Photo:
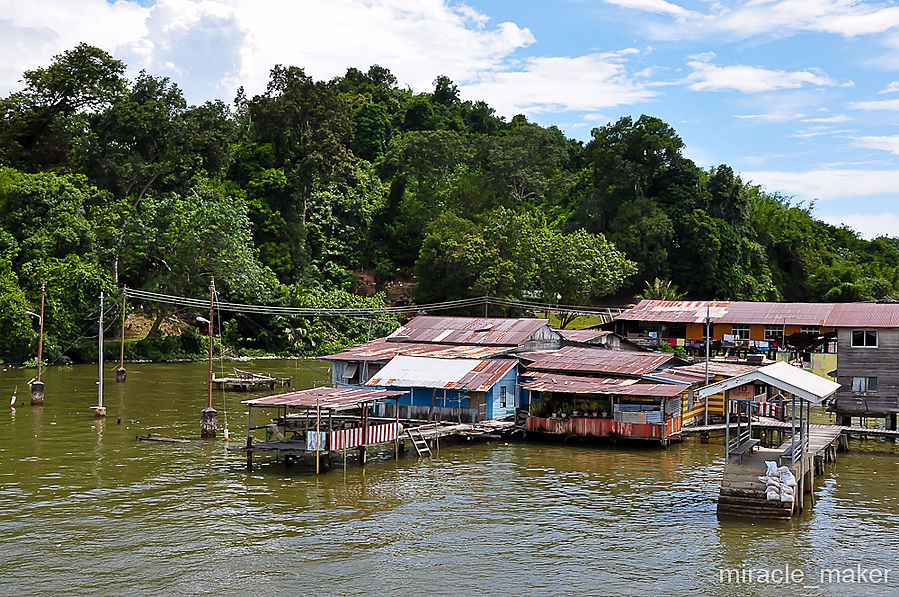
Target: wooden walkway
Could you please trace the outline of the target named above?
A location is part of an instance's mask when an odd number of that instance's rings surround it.
[[[844,433],[851,435],[859,435],[877,437],[888,437],[899,438],[899,431],[873,428],[843,426],[827,424],[812,424],[808,427],[812,430],[825,430],[829,432],[835,430],[837,435]],[[752,421],[753,428],[776,429],[791,429],[793,425],[789,422],[784,422],[777,419],[766,417],[760,417]],[[727,427],[724,423],[699,426],[686,426],[681,428],[681,434],[698,433],[713,431],[724,431]],[[736,429],[737,425],[731,422],[731,430]]]

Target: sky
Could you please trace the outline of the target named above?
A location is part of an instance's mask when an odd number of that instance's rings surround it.
[[[746,180],[799,202],[813,202],[816,217],[838,225],[846,224],[866,237],[899,234],[899,3],[858,0],[511,0],[471,0],[465,3],[429,0],[0,0],[0,97],[20,89],[22,71],[50,64],[53,56],[84,41],[102,48],[128,64],[131,78],[142,69],[177,82],[193,105],[219,98],[230,104],[240,84],[250,96],[263,91],[272,65],[300,66],[317,79],[327,79],[376,64],[389,68],[403,86],[429,92],[437,75],[448,75],[458,86],[463,100],[484,100],[507,118],[522,112],[539,124],[559,126],[569,137],[589,141],[592,129],[628,115],[650,114],[671,124],[686,143],[685,155],[704,168],[727,163]]]

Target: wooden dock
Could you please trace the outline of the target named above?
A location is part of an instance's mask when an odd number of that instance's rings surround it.
[[[234,369],[234,374],[230,376],[219,378],[213,376],[212,380],[213,388],[218,389],[223,388],[229,390],[248,392],[260,387],[274,389],[276,385],[290,387],[292,381],[292,377],[281,378],[268,375]]]
[[[899,431],[883,429],[852,426],[845,426],[826,424],[809,424],[810,430],[827,431],[838,430],[838,436],[840,433],[852,436],[894,438],[899,438]],[[777,419],[766,417],[753,418],[752,424],[753,428],[766,429],[791,430],[792,424],[788,421],[784,422]],[[705,433],[716,431],[726,431],[727,425],[723,423],[698,426],[686,426],[681,428],[681,434]],[[736,428],[736,423],[730,423],[731,430]]]
[[[803,509],[802,496],[806,493],[812,494],[815,473],[823,472],[823,462],[835,460],[836,450],[834,443],[845,431],[842,426],[830,425],[810,425],[808,429],[808,449],[802,461],[794,463],[791,455],[793,446],[792,437],[776,448],[759,448],[754,452],[732,457],[725,465],[724,474],[718,500],[718,515],[757,518],[788,519]],[[793,502],[770,501],[766,499],[766,484],[758,479],[766,474],[765,461],[774,461],[789,468],[800,484],[805,484],[801,492],[798,486]],[[789,424],[774,420],[777,425],[769,425],[768,428],[790,428]]]

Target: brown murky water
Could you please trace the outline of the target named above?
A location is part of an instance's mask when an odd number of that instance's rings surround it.
[[[816,505],[789,523],[717,520],[714,505],[723,465],[721,443],[687,442],[662,450],[625,446],[504,443],[444,446],[434,459],[376,457],[364,470],[353,462],[316,478],[307,466],[290,467],[264,460],[248,473],[242,456],[225,452],[222,441],[179,445],[136,442],[135,435],[149,433],[179,437],[199,437],[199,412],[205,405],[205,364],[129,364],[127,384],[114,384],[114,364],[106,375],[108,419],[95,423],[88,407],[96,403],[96,367],[52,368],[45,373],[46,404],[29,407],[26,383],[32,372],[11,369],[0,373],[0,395],[8,399],[17,383],[20,407],[0,415],[0,589],[1,594],[337,594],[341,595],[624,594],[652,595],[899,594],[899,454],[894,443],[854,441],[815,489]],[[240,367],[294,377],[297,388],[328,380],[327,365],[305,361],[261,361]],[[215,394],[221,427],[227,417],[233,441],[245,434],[244,393]],[[776,576],[788,566],[803,573],[802,583],[764,583],[764,570]],[[751,583],[722,580],[722,570],[749,571]],[[871,569],[891,569],[887,582],[872,583]],[[843,572],[868,569],[864,579]],[[833,569],[842,572],[839,584],[833,581]],[[820,569],[830,571],[821,584]]]

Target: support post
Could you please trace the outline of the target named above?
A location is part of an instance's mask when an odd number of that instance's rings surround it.
[[[367,410],[367,405],[362,405],[362,425],[363,423],[361,444],[359,448],[361,465],[365,466],[367,461],[367,451],[366,447],[368,439],[367,434],[368,421]]]
[[[321,414],[319,401],[316,397],[316,426],[315,435],[316,439],[315,444],[316,444],[315,457],[315,471],[317,476],[320,472],[320,440]]]
[[[252,470],[252,447],[251,424],[251,414],[252,406],[248,404],[247,419],[247,439],[246,443],[247,453],[247,466],[248,470]]]
[[[104,296],[101,290],[100,297],[99,329],[98,334],[98,404],[94,411],[94,416],[99,419],[106,417],[106,409],[103,405],[103,374],[104,356],[103,351],[104,329],[104,307],[103,300]]]
[[[44,384],[41,379],[42,367],[42,352],[44,324],[45,290],[46,284],[42,282],[41,291],[41,306],[39,322],[39,340],[37,360],[37,378],[31,385],[31,405],[42,405],[44,401]]]
[[[705,324],[706,331],[705,348],[705,385],[709,386],[709,370],[710,348],[710,337],[711,333],[710,328],[710,305],[707,304],[707,312]],[[708,402],[710,397],[706,395],[704,409],[704,425],[709,425],[709,409]]]

